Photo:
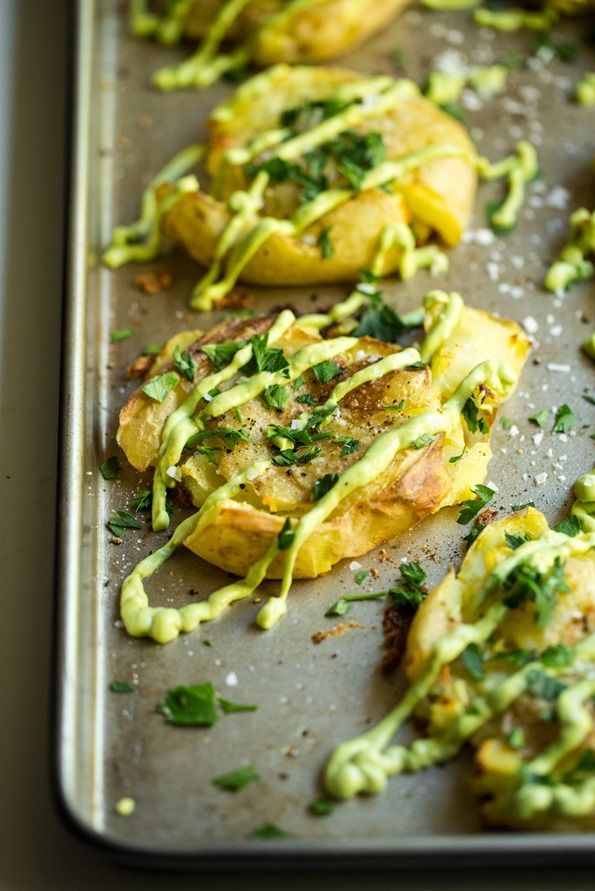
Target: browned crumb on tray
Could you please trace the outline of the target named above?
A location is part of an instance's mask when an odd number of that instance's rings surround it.
[[[383,618],[383,635],[385,652],[382,659],[382,670],[387,673],[393,672],[399,665],[404,654],[409,629],[415,613],[407,604],[393,603],[386,608]]]
[[[354,629],[363,628],[363,625],[354,621],[353,621],[337,625],[330,629],[324,631],[320,631],[313,634],[311,639],[314,644],[319,644],[328,639],[334,638],[345,634]]]
[[[134,280],[135,287],[148,296],[153,296],[171,288],[173,281],[172,273],[168,269],[163,269],[157,271],[138,275]]]
[[[217,304],[217,308],[230,310],[239,309],[244,309],[248,307],[253,303],[254,297],[250,292],[242,288],[234,288]]]

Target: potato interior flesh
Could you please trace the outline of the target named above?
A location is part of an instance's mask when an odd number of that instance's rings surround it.
[[[416,771],[450,759],[469,741],[474,746],[481,775],[475,783],[484,818],[492,823],[539,828],[566,821],[592,826],[595,819],[595,762],[592,756],[595,732],[595,532],[582,530],[573,536],[549,528],[543,515],[531,507],[489,525],[469,548],[458,575],[451,571],[421,605],[410,630],[405,664],[412,683],[399,703],[381,722],[362,735],[337,747],[326,768],[325,781],[328,791],[339,797],[381,792],[389,777],[405,771]],[[408,746],[391,744],[399,728],[412,714],[425,721],[428,733]],[[582,482],[577,491],[585,496],[588,483]]]

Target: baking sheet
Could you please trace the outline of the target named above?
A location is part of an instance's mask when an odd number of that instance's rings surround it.
[[[595,843],[591,837],[482,833],[464,780],[470,764],[464,756],[447,766],[391,780],[384,795],[339,804],[328,819],[310,816],[307,805],[321,795],[320,772],[335,745],[358,734],[392,707],[400,679],[382,676],[381,602],[357,603],[350,616],[364,627],[314,646],[310,636],[333,625],[323,614],[331,603],[354,588],[354,574],[345,560],[327,578],[294,584],[287,618],[269,633],[255,628],[256,604],[241,602],[219,620],[165,647],[127,637],[118,620],[119,583],[142,556],[165,542],[166,534],[128,532],[121,545],[113,544],[104,522],[151,481],[124,467],[116,481],[102,479],[98,463],[114,453],[118,409],[136,384],[126,377],[126,366],[149,342],[162,341],[184,327],[209,327],[222,313],[195,315],[185,303],[200,270],[179,252],[154,265],[108,271],[98,261],[113,224],[132,221],[146,180],[180,148],[203,137],[206,113],[234,89],[225,83],[202,93],[159,94],[149,87],[150,72],[187,52],[134,41],[127,35],[126,2],[79,3],[73,202],[65,339],[59,557],[57,769],[61,801],[77,829],[121,854],[178,865],[210,866],[262,860],[337,865],[362,857],[372,865],[455,860],[459,866],[476,858],[515,859],[594,855]],[[411,282],[387,281],[384,294],[400,311],[414,306],[431,286],[459,290],[467,302],[525,322],[537,341],[517,392],[501,412],[515,423],[511,433],[495,427],[488,483],[499,490],[493,504],[498,510],[532,499],[553,523],[565,513],[573,480],[592,465],[593,407],[580,397],[593,385],[593,367],[577,346],[591,329],[593,283],[580,284],[561,300],[541,290],[542,275],[564,239],[569,212],[580,205],[595,206],[595,182],[590,164],[595,154],[595,113],[569,101],[574,82],[595,63],[595,50],[582,46],[575,64],[533,58],[530,69],[512,73],[506,94],[489,102],[465,96],[466,122],[482,153],[495,160],[510,152],[520,137],[534,140],[539,153],[542,179],[531,187],[516,231],[501,240],[485,229],[484,204],[501,196],[501,184],[481,185],[467,241],[451,252],[450,272],[436,280],[422,272]],[[469,16],[413,10],[340,63],[369,73],[393,72],[389,55],[401,48],[408,75],[420,83],[435,65],[488,64],[533,46],[531,34],[499,35],[471,26]],[[454,508],[425,521],[397,542],[389,542],[384,563],[373,553],[359,560],[365,568],[376,567],[381,577],[367,580],[361,590],[379,590],[395,581],[400,559],[419,560],[433,584],[462,556],[465,529],[456,525]],[[256,713],[223,716],[215,728],[169,727],[154,709],[170,686],[208,681],[227,699],[259,704]],[[147,585],[153,603],[178,605],[217,588],[229,576],[182,551]],[[256,311],[289,304],[310,311],[347,295],[345,287],[251,289]],[[537,410],[569,402],[578,417],[577,435],[540,434],[526,419]],[[212,778],[248,762],[262,778],[235,796],[214,788]],[[173,289],[149,298],[132,283],[138,273],[166,267],[174,272]],[[292,835],[272,842],[247,840],[251,830],[272,822]],[[134,797],[137,810],[126,819],[113,810],[122,796]],[[133,325],[136,336],[112,347],[108,332]],[[135,694],[110,694],[111,680],[132,681]],[[576,41],[579,25],[562,26],[560,36]]]

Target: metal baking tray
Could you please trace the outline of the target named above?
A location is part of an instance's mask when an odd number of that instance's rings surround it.
[[[126,367],[147,342],[162,341],[184,327],[208,327],[221,313],[198,317],[187,309],[186,298],[199,270],[179,252],[163,261],[175,277],[173,289],[151,298],[140,293],[132,282],[143,267],[108,271],[98,259],[114,223],[134,220],[141,191],[148,179],[178,148],[203,137],[206,112],[234,88],[224,83],[201,93],[158,94],[150,86],[150,72],[183,52],[133,40],[127,34],[126,2],[85,0],[78,4],[74,71],[74,145],[64,351],[58,595],[56,631],[56,713],[55,758],[58,798],[68,821],[84,837],[126,862],[186,868],[401,866],[595,862],[594,836],[482,832],[465,779],[471,765],[464,756],[448,766],[391,780],[384,795],[339,804],[329,819],[311,817],[306,806],[321,794],[320,772],[335,744],[357,734],[387,711],[401,689],[399,679],[382,675],[381,603],[358,604],[352,616],[364,627],[314,646],[310,636],[332,624],[323,613],[336,598],[354,588],[347,560],[320,581],[295,583],[287,618],[268,634],[254,628],[255,604],[237,605],[222,619],[165,647],[127,637],[118,621],[118,586],[134,563],[165,539],[145,529],[114,545],[105,527],[107,517],[149,482],[126,468],[114,482],[103,481],[97,465],[118,450],[114,439],[119,407],[135,385],[126,378]],[[451,270],[437,282],[422,272],[412,283],[386,282],[385,295],[401,310],[414,305],[431,286],[461,290],[467,302],[528,323],[536,342],[518,391],[502,411],[518,428],[517,436],[495,428],[489,479],[497,488],[496,509],[531,499],[556,522],[568,507],[572,480],[592,465],[593,407],[580,397],[593,383],[593,367],[577,347],[593,325],[592,282],[577,286],[561,300],[541,290],[544,271],[563,241],[569,212],[580,205],[594,206],[595,113],[570,101],[573,83],[595,63],[594,49],[582,46],[575,64],[533,58],[528,69],[513,72],[506,93],[491,102],[465,98],[467,123],[482,152],[494,160],[506,155],[521,136],[537,142],[543,177],[530,188],[518,228],[504,240],[485,235],[484,204],[499,195],[500,184],[482,185],[467,242],[451,251]],[[476,29],[466,14],[438,14],[414,9],[340,63],[371,73],[391,72],[390,52],[402,49],[408,75],[418,82],[438,63],[488,63],[533,46],[531,34],[498,35]],[[389,542],[384,563],[373,552],[359,561],[381,575],[368,590],[394,581],[400,558],[419,559],[433,584],[464,551],[454,508],[427,520],[397,542]],[[169,686],[210,681],[228,699],[259,704],[257,713],[228,716],[211,729],[169,727],[154,710]],[[159,574],[149,589],[154,602],[183,603],[192,589],[206,595],[226,576],[189,553],[179,553]],[[253,289],[256,310],[290,304],[311,311],[347,294],[346,287],[306,289]],[[526,419],[535,409],[570,402],[579,419],[576,436],[538,435]],[[263,778],[234,797],[213,787],[212,778],[247,759]],[[251,830],[266,822],[283,827],[292,837],[271,842],[246,839]],[[114,805],[123,795],[135,798],[136,810],[128,819],[115,814]],[[114,678],[134,682],[136,693],[122,697],[107,690]],[[134,325],[137,334],[111,347],[109,331]],[[562,38],[577,41],[580,26],[571,22],[561,29]],[[535,477],[545,472],[548,480],[536,486]]]

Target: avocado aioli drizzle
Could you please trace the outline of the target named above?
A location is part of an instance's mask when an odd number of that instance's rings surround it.
[[[503,712],[526,691],[532,671],[543,666],[543,654],[474,700],[473,707],[452,721],[443,732],[416,740],[409,746],[387,746],[404,722],[427,695],[444,667],[459,658],[469,643],[485,643],[512,609],[500,600],[495,600],[475,623],[461,624],[435,643],[423,670],[398,703],[378,724],[360,736],[338,746],[327,764],[324,781],[328,791],[339,798],[350,798],[362,792],[377,793],[383,790],[389,777],[405,771],[416,771],[453,757],[465,742],[496,714]],[[583,743],[592,728],[592,719],[582,704],[595,692],[595,678],[582,678],[569,686],[558,698],[557,713],[561,731],[556,740],[543,752],[528,763],[521,763],[514,777],[515,786],[507,805],[516,814],[526,819],[556,803],[563,814],[578,815],[589,812],[595,803],[595,784],[592,778],[574,786],[561,782],[551,782],[549,775],[563,758]],[[595,532],[571,538],[549,530],[541,544],[541,558],[550,566],[561,553],[566,557],[587,553],[595,547]],[[482,588],[497,592],[515,567],[529,558],[531,565],[536,565],[536,542],[527,542],[520,547],[488,576]],[[571,666],[580,661],[595,662],[595,634],[590,634],[569,650]],[[548,661],[546,670],[554,675],[569,665],[552,666]]]
[[[278,550],[277,539],[244,579],[213,593],[206,602],[178,609],[150,608],[142,582],[167,560],[184,540],[205,524],[220,501],[236,496],[247,480],[254,479],[272,464],[272,459],[258,462],[238,474],[208,496],[200,510],[180,524],[166,545],[141,562],[123,583],[121,595],[121,614],[126,628],[132,636],[150,636],[162,644],[172,640],[182,631],[192,630],[201,622],[216,618],[230,602],[248,596],[258,587]],[[506,389],[510,381],[509,372],[491,362],[483,362],[469,373],[439,412],[426,412],[379,437],[361,459],[341,474],[337,483],[296,525],[294,544],[284,552],[284,571],[280,595],[270,599],[258,614],[257,621],[262,628],[269,628],[285,613],[293,566],[300,546],[312,534],[319,523],[353,490],[369,483],[381,473],[399,451],[408,447],[423,433],[447,431],[460,422],[460,412],[475,388],[485,382],[497,390]],[[399,367],[405,367],[416,361],[421,353],[409,348],[391,355],[363,369],[336,385],[322,409],[336,409],[337,404],[351,389]],[[301,355],[289,372],[294,378],[307,368],[321,361],[318,348],[331,344],[331,355],[338,355],[337,341],[341,341],[341,350],[357,344],[358,338],[338,338],[297,351],[292,360]],[[224,397],[219,413],[242,403],[258,394],[251,381],[262,376],[262,372],[214,398],[206,408],[212,412],[214,403]],[[449,327],[439,315],[430,328],[429,337],[438,330],[448,337]],[[446,310],[458,302],[447,294],[443,301]],[[298,420],[302,426],[307,426],[309,415],[305,412]],[[428,305],[436,301],[438,295],[434,291]],[[435,349],[441,344],[434,336]]]

